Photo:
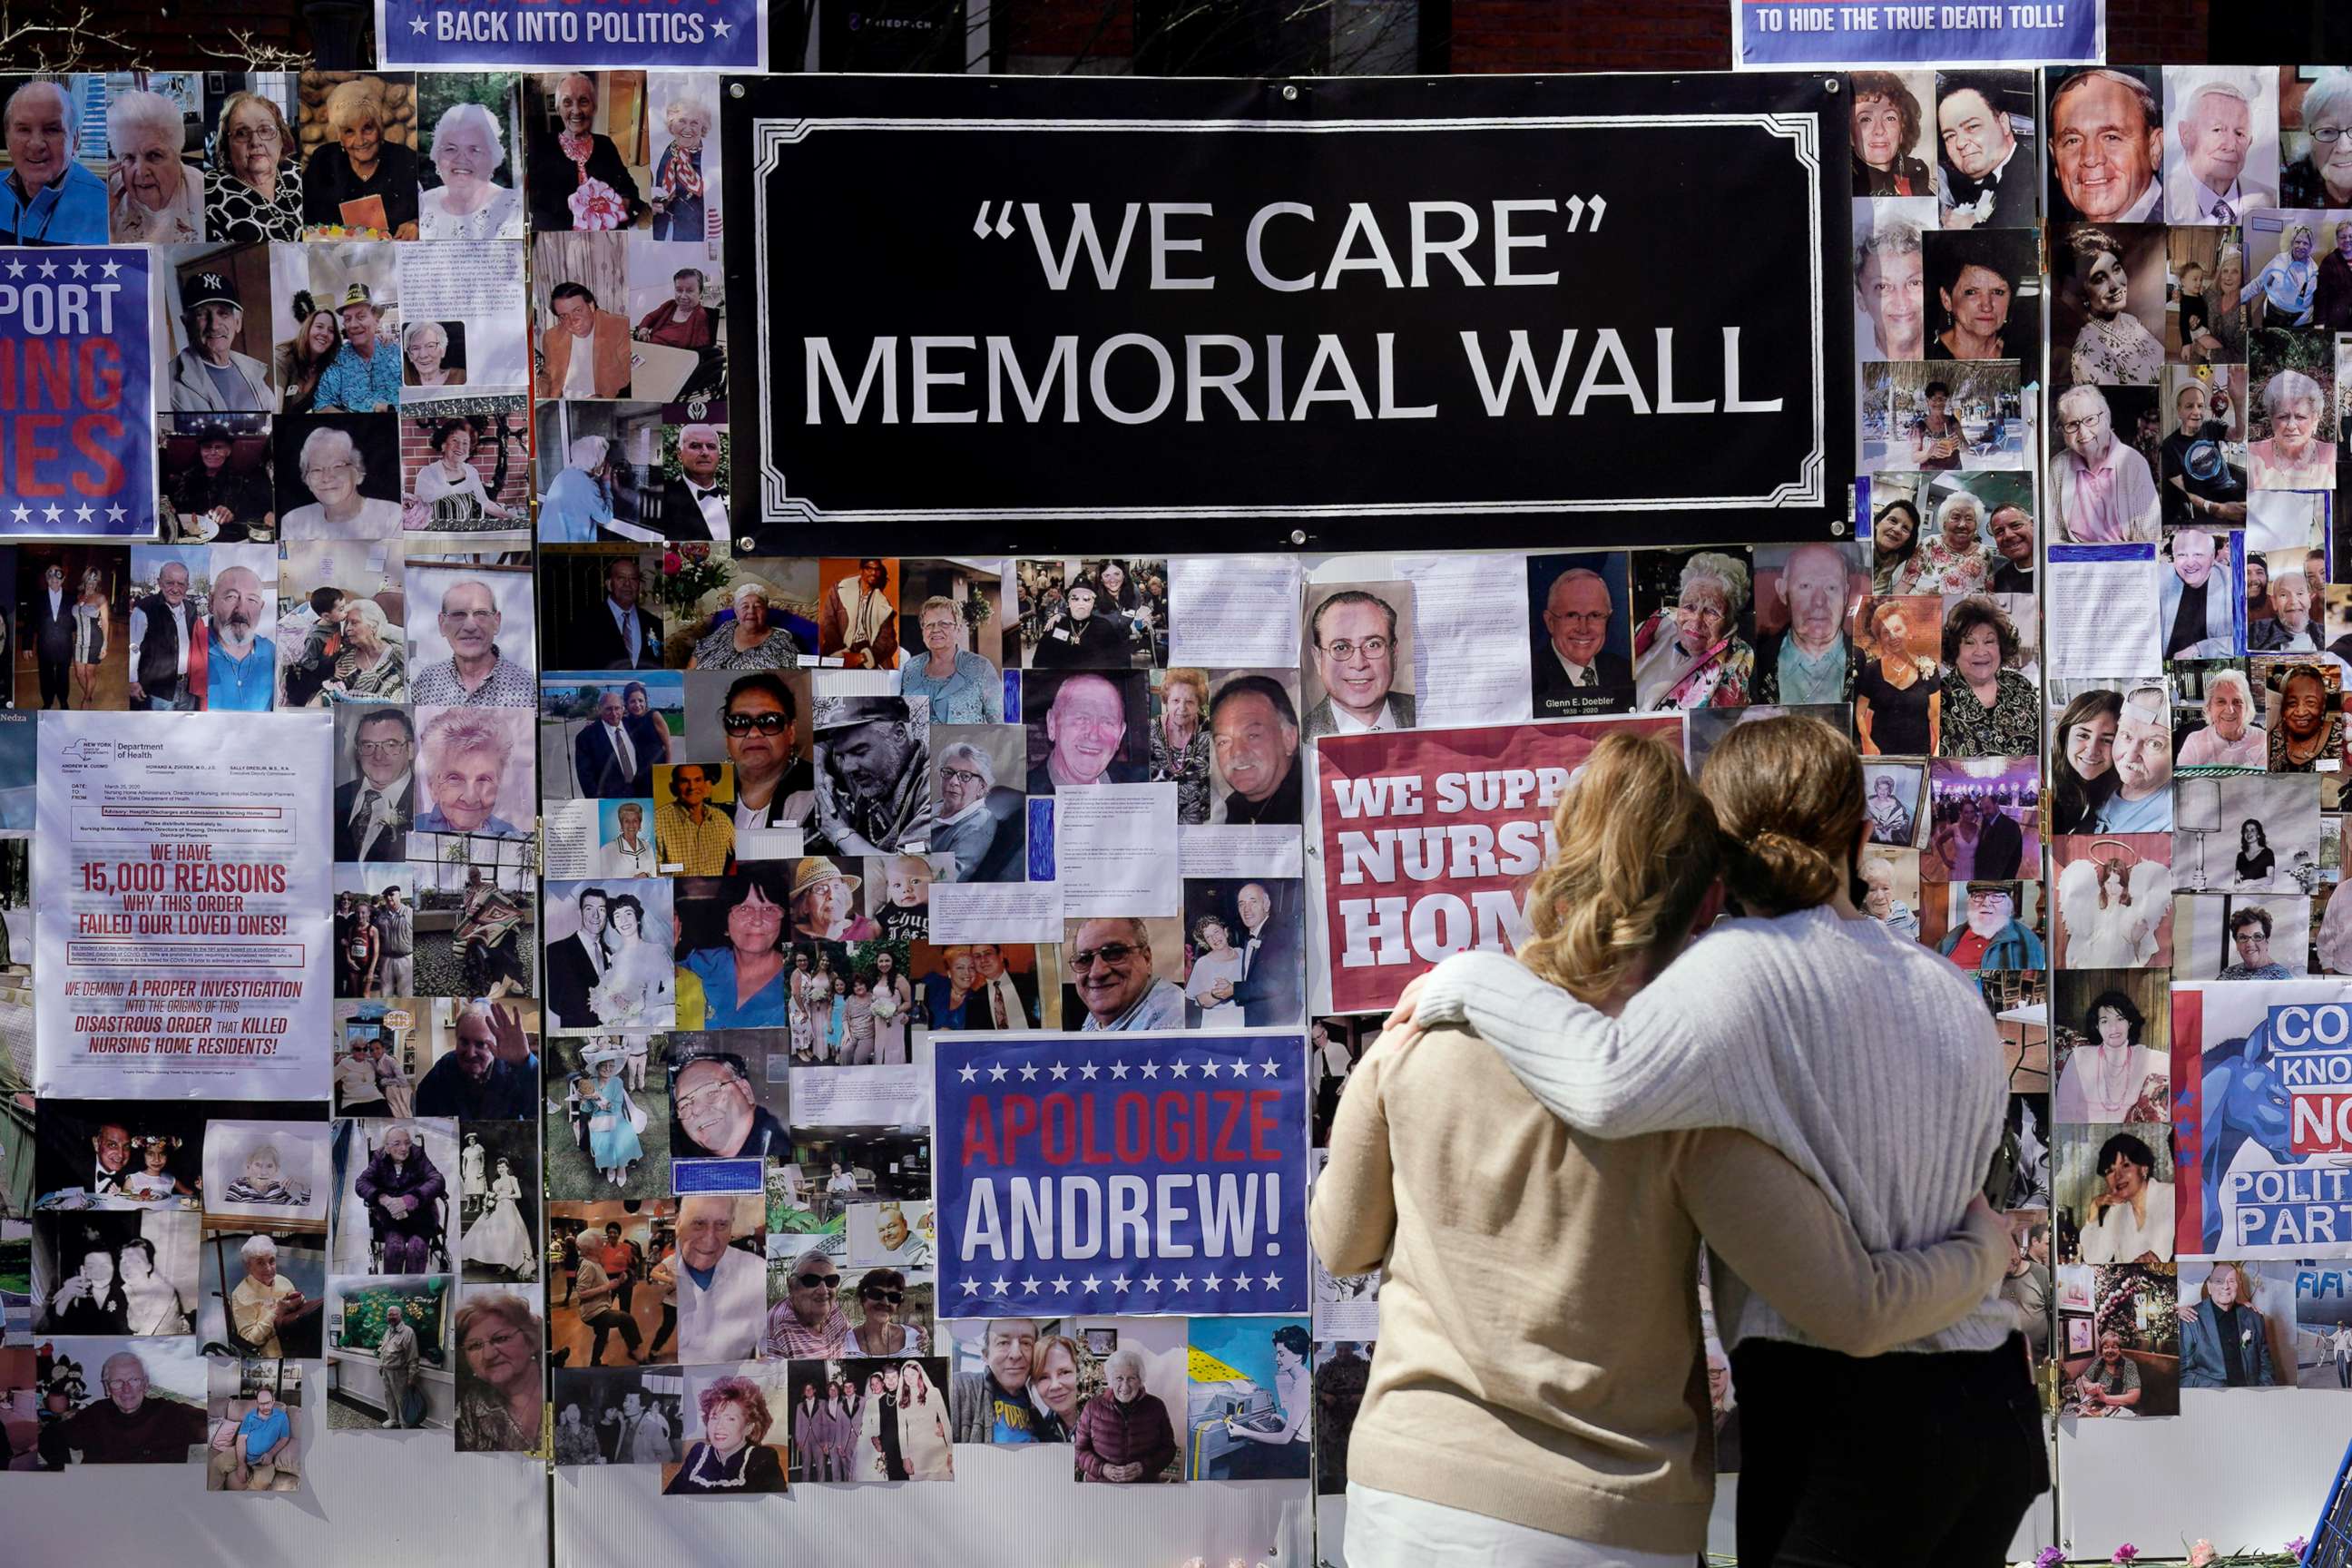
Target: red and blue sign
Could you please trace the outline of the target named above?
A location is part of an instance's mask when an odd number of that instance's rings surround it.
[[[149,328],[150,253],[136,247],[0,247],[0,535],[152,537],[156,531]]]
[[[377,38],[385,68],[625,68],[707,71],[765,69],[764,6],[757,0],[377,0]]]
[[[1307,1053],[1301,1037],[1090,1034],[936,1037],[934,1184],[940,1268],[938,1312],[944,1317],[1297,1313],[1308,1310]]]

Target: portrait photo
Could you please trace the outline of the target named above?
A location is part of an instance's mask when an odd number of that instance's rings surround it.
[[[1188,950],[1181,919],[1123,917],[1066,921],[1061,1005],[1066,1027],[1089,1032],[1183,1028],[1189,1001],[1184,991]],[[952,1027],[953,1006],[942,1009],[934,999],[933,1028]],[[952,1002],[951,985],[945,999]]]
[[[1974,880],[1923,887],[1921,939],[1966,972],[2041,970],[2048,967],[2042,934],[2042,883],[2032,881]]]
[[[2242,364],[2245,349],[2245,308],[2239,297],[2246,277],[2242,231],[2236,227],[2176,227],[2167,230],[2167,266],[2169,288],[2166,328],[2166,351],[2175,368],[2167,376],[2168,388],[2177,388],[2181,372],[2214,371],[2226,377],[2232,364]]]
[[[543,1434],[545,1373],[544,1333],[535,1291],[529,1294],[496,1286],[461,1285],[451,1336],[456,1349],[457,1412],[455,1446],[459,1452],[525,1452],[546,1457]]]
[[[2340,132],[2352,123],[2352,71],[2327,66],[2280,67],[2277,97],[2283,170],[2280,205],[2289,208],[2314,209],[2352,206],[2352,145],[2345,144]]]
[[[675,943],[677,926],[671,882],[654,877],[615,884],[601,881],[550,881],[546,886],[543,928],[546,942],[547,1003],[555,1033],[646,1032],[673,1027],[676,993]]]
[[[1916,942],[1920,937],[1919,911],[1923,899],[1920,853],[1913,849],[1874,847],[1865,850],[1860,861],[1860,873],[1865,891],[1864,910],[1896,935]]]
[[[655,797],[657,771],[685,757],[686,689],[681,673],[654,669],[635,675],[583,677],[564,672],[552,673],[541,682],[541,752],[547,797],[610,800]]]
[[[278,1356],[315,1360],[321,1355],[321,1319],[327,1275],[326,1238],[323,1234],[208,1227],[202,1235],[195,1330],[208,1354],[246,1359]]]
[[[45,1418],[36,1438],[40,1468],[55,1471],[75,1464],[184,1465],[190,1453],[206,1441],[207,1374],[203,1348],[194,1337],[59,1336],[45,1342],[49,1362],[48,1380],[39,1387]]]
[[[485,1121],[461,1124],[458,1160],[460,1261],[465,1280],[486,1283],[518,1284],[539,1281],[544,1248],[541,1238],[538,1130],[532,1121]]]
[[[1165,561],[1024,559],[1013,562],[1024,666],[1035,668],[1124,668],[1139,666],[1164,666],[1168,634]]]
[[[522,77],[522,111],[527,132],[526,158],[529,226],[533,235],[563,231],[605,231],[645,227],[652,210],[644,194],[649,180],[646,74],[640,71],[530,72]]]
[[[435,72],[419,75],[416,96],[419,159],[418,238],[429,240],[520,240],[523,236],[523,206],[520,178],[522,139],[517,75],[509,72]]]
[[[467,412],[410,410],[402,426],[404,515],[409,534],[522,533],[529,499],[528,406],[520,398],[484,398],[472,401],[488,405]],[[431,344],[434,323],[422,323],[409,334],[423,346]]]
[[[2051,979],[2052,1039],[2058,1072],[2052,1111],[2060,1124],[2170,1121],[2170,998],[2168,978],[2159,970],[2058,971]]]
[[[15,706],[20,709],[94,709],[121,711],[127,696],[130,553],[124,547],[27,543],[16,546]]]
[[[479,837],[528,839],[534,829],[536,803],[531,715],[523,710],[479,707],[418,708],[417,759],[411,841],[438,849],[441,835],[469,840]]]
[[[93,1211],[34,1215],[31,1237],[33,1331],[39,1334],[177,1336],[194,1332],[200,1273],[198,1215],[172,1207],[140,1213]]]
[[[791,1445],[785,1415],[789,1367],[782,1363],[742,1361],[731,1365],[694,1367],[685,1373],[683,1461],[663,1467],[663,1495],[724,1497],[780,1493],[786,1489]]]
[[[1854,612],[1852,636],[1861,664],[1854,686],[1853,716],[1856,742],[1864,755],[1925,756],[1938,750],[1942,699],[1942,605],[1937,595],[1922,595],[1864,599]],[[1877,779],[1891,774],[1899,778],[1906,770],[1864,764],[1874,822],[1881,816]],[[1896,818],[1890,810],[1882,827],[1888,832],[1897,829]],[[1906,806],[1901,822],[1907,826],[1915,813]],[[1898,803],[1904,797],[1899,786],[1894,793]]]
[[[1027,795],[1052,795],[1057,784],[1078,785],[1147,782],[1150,752],[1147,676],[1141,671],[1084,670],[1024,676],[1023,710],[1027,731]],[[1202,729],[1210,729],[1203,701]]]
[[[270,1230],[324,1225],[328,1216],[330,1124],[324,1121],[286,1121],[215,1119],[206,1124],[203,1146],[204,1213],[208,1226],[233,1219],[260,1221]]]
[[[2227,226],[2250,209],[2277,206],[2280,160],[2277,72],[2259,68],[2167,66],[2161,71],[2166,122],[2163,159],[2165,195],[2162,216],[2170,225]]]
[[[270,417],[264,413],[243,411],[235,413],[159,416],[157,468],[166,538],[194,543],[238,542],[276,538],[277,501],[273,486]]]
[[[412,562],[407,564],[405,579],[410,696],[419,706],[465,703],[476,706],[530,710],[539,706],[535,663],[532,583],[529,566]]]
[[[2249,679],[2263,696],[2262,722],[2269,742],[2268,767],[2273,773],[2334,772],[2339,764],[2343,747],[2342,675],[2336,663],[2288,656],[2249,659]],[[2284,607],[2283,622],[2298,614],[2293,607],[2307,590],[2307,580],[2294,573],[2273,581],[2274,608]]]
[[[1922,875],[1930,882],[2005,881],[2041,875],[2039,758],[2021,758],[1936,759],[1928,763],[1930,815],[1922,843]]]
[[[706,404],[725,398],[729,289],[717,239],[698,237],[670,241],[634,238],[625,246],[625,310],[634,343],[631,396],[665,404]],[[724,529],[707,537],[727,538]]]
[[[1741,706],[1754,700],[1755,670],[1752,552],[1743,546],[1725,550],[1633,552],[1631,562],[1636,707],[1644,711],[1677,710],[1711,706]]]
[[[2179,660],[2170,665],[2176,738],[2175,773],[2178,778],[2263,771],[2267,757],[2267,736],[2262,726],[2262,708],[2255,700],[2242,659]]]
[[[273,461],[280,537],[290,543],[321,541],[398,541],[404,522],[399,419],[390,412],[283,414],[272,422]]]
[[[2032,229],[2040,216],[2039,147],[2034,73],[2027,70],[1959,70],[1937,73],[1936,120],[1939,157],[1936,193],[1939,200],[1941,226],[1948,229]]]
[[[2027,358],[2040,310],[2042,286],[2032,231],[1972,227],[1935,231],[1922,237],[1928,339],[1924,358],[1930,361],[1992,361]]]
[[[332,1272],[338,1275],[402,1276],[454,1274],[457,1266],[456,1216],[458,1211],[459,1145],[457,1121],[446,1119],[376,1120],[344,1120],[333,1123],[336,1220],[333,1231]]]
[[[274,285],[271,247],[247,243],[228,245],[171,245],[161,251],[153,279],[156,376],[166,384],[157,389],[157,401],[173,414],[274,413],[279,410],[284,385],[273,366],[279,356],[272,333],[280,316],[272,310]],[[340,323],[329,310],[320,329],[328,342],[316,360],[320,374],[341,342]],[[299,412],[310,409],[310,388],[297,386]],[[289,357],[289,370],[299,375],[305,369]]]
[[[2043,72],[2050,174],[2047,213],[2052,223],[2135,224],[2162,222],[2161,160],[2166,131],[2158,68],[2053,68]]]
[[[2137,1261],[2169,1262],[2174,1255],[2175,1235],[2170,1127],[2161,1122],[2058,1125],[2053,1131],[2053,1221],[2061,1242],[2058,1262],[2105,1265]]]
[[[787,1085],[784,1076],[769,1071],[771,1038],[753,1031],[726,1031],[696,1036],[687,1046],[671,1050],[668,1065],[672,1114],[671,1148],[676,1157],[692,1159],[783,1158],[792,1149],[787,1125]]]
[[[936,805],[927,847],[942,880],[956,883],[1002,883],[1025,880],[1025,735],[1023,727],[1009,724],[934,725],[930,731],[931,795]],[[1192,721],[1198,734],[1200,720],[1197,702]]]
[[[576,1201],[666,1196],[670,1192],[668,1081],[652,1059],[659,1046],[656,1036],[608,1034],[551,1039],[548,1045],[546,1110],[542,1136],[545,1182],[551,1199]]]
[[[1631,617],[1626,554],[1618,552],[1529,556],[1526,563],[1534,711],[1537,718],[1624,711],[1632,705]]]
[[[539,598],[551,641],[550,669],[587,671],[660,669],[666,610],[656,595],[661,582],[661,555],[624,545],[544,552],[540,559]]]
[[[2175,978],[2180,982],[2222,980],[2273,980],[2294,978],[2308,973],[2311,935],[2311,899],[2301,894],[2181,894],[2175,899]]]
[[[2177,888],[2182,892],[2313,893],[2321,882],[2322,832],[2333,830],[2321,817],[2320,778],[2302,773],[2189,778],[2177,782],[2172,859]]]
[[[1266,879],[1248,880],[1186,880],[1183,884],[1182,913],[1186,962],[1183,984],[1187,1026],[1216,1030],[1297,1024],[1302,1009],[1303,894],[1297,879]]]
[[[379,243],[339,242],[307,245],[300,253],[301,277],[289,280],[284,272],[285,252],[272,254],[280,292],[290,287],[299,306],[305,298],[334,314],[339,344],[326,358],[299,412],[389,412],[400,405],[403,372],[402,337],[404,321],[395,247]],[[294,342],[297,353],[306,344],[307,334],[299,328]],[[316,312],[304,310],[304,320],[314,319]]]
[[[295,138],[302,164],[304,237],[315,240],[412,240],[418,237],[415,77],[408,73],[358,73],[310,70],[299,74]]]
[[[2174,961],[2172,838],[2168,832],[2122,834],[2061,834],[2051,839],[2051,856],[2057,871],[2053,910],[2053,937],[2059,966],[2065,969],[2168,968]]]
[[[2250,333],[2249,356],[2248,454],[2252,486],[2258,490],[2325,490],[2333,489],[2338,429],[2335,387],[2336,354],[2323,335],[2272,326]],[[2352,216],[2339,226],[2352,229]]]
[[[1412,583],[1399,580],[1360,584],[1318,582],[1307,590],[1300,696],[1306,709],[1301,738],[1309,742],[1326,733],[1353,733],[1371,730],[1409,730],[1414,726]]]
[[[2051,241],[2053,271],[2053,352],[2066,351],[2066,379],[2075,383],[2107,385],[2155,385],[2164,364],[2166,232],[2158,224],[2078,224],[2053,228]]]
[[[2151,386],[2105,386],[2076,384],[2058,392],[2053,404],[2050,492],[2063,542],[2077,543],[2154,542],[2158,535],[2161,508],[2154,468],[2135,443],[2143,426],[2161,431],[2157,391]]]
[[[722,203],[720,148],[716,135],[719,83],[715,73],[662,72],[647,78],[653,99],[648,120],[651,142],[651,175],[645,193],[652,214],[652,238],[656,241],[716,241],[719,237]]]
[[[928,1269],[935,1259],[936,1230],[932,1205],[928,1201],[893,1201],[851,1205],[846,1215],[845,1263],[856,1268],[887,1268]]]

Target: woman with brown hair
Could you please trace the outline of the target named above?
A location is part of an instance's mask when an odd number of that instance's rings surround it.
[[[1457,954],[1410,989],[1390,1026],[1463,1024],[1488,1043],[1537,1100],[1580,1136],[1620,1140],[1700,1128],[1743,1130],[1777,1150],[1832,1193],[1864,1246],[1887,1248],[1948,1235],[1969,1211],[2002,1136],[2006,1098],[1998,1035],[1975,985],[1944,958],[1891,933],[1860,907],[1858,861],[1869,832],[1861,761],[1845,737],[1816,719],[1787,715],[1734,728],[1709,753],[1700,784],[1725,834],[1725,889],[1742,917],[1721,921],[1616,1010],[1496,952]],[[1738,1561],[1770,1565],[1801,1542],[1824,1561],[1999,1564],[2027,1505],[2048,1484],[2038,1405],[2012,1309],[1998,1296],[1998,1268],[1957,1323],[1900,1342],[1898,1354],[1873,1363],[1820,1346],[1823,1336],[1745,1289],[1742,1259],[1726,1253],[1714,1297],[1744,1411]],[[1643,882],[1638,858],[1591,879],[1595,914]],[[1906,1441],[1885,1424],[1891,1411],[1934,1412],[1935,1442]],[[1487,1065],[1454,1034],[1437,1071],[1458,1078]],[[1612,817],[1631,817],[1647,792],[1624,780],[1601,795]],[[1612,952],[1634,949],[1641,927],[1603,927]],[[1335,1275],[1360,1266],[1354,1255],[1325,1258]],[[1640,845],[1675,842],[1654,827]],[[1548,919],[1539,882],[1532,914]]]
[[[1381,1334],[1349,1446],[1349,1560],[1352,1568],[1399,1568],[1462,1560],[1578,1568],[1683,1568],[1704,1543],[1713,1479],[1696,1289],[1701,1234],[1729,1266],[1714,1276],[1726,1327],[1742,1326],[1739,1279],[1757,1285],[1800,1331],[1862,1355],[1930,1334],[1993,1298],[2007,1258],[2006,1232],[1989,1211],[1957,1195],[1938,1222],[1910,1225],[1873,1257],[1820,1185],[1723,1113],[1603,1137],[1565,1124],[1513,1077],[1512,1054],[1478,1048],[1465,1028],[1385,1034],[1350,1075],[1310,1207],[1310,1232],[1320,1260],[1336,1276],[1382,1268]],[[1664,742],[1620,734],[1601,741],[1553,816],[1558,850],[1528,895],[1534,936],[1516,959],[1491,955],[1481,973],[1506,994],[1557,999],[1607,1034],[1638,1036],[1715,984],[1645,987],[1720,910],[1727,850],[1715,811]],[[1622,1059],[1597,1077],[1697,1100],[1716,1076],[1676,1069],[1624,1075]],[[1985,1040],[1986,1106],[1999,1131],[1999,1056]],[[1858,765],[1847,847],[1860,847]],[[1628,1311],[1628,1302],[1680,1303],[1680,1310]],[[1765,872],[1738,870],[1737,886],[1755,887]]]

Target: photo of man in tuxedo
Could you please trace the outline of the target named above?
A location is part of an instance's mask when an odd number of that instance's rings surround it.
[[[73,597],[68,591],[64,565],[54,562],[46,568],[40,584],[32,590],[23,620],[25,630],[36,651],[41,709],[68,708],[68,668],[73,653]]]
[[[660,514],[662,537],[671,541],[728,542],[731,537],[721,477],[723,442],[719,427],[703,422],[680,426],[677,441],[681,477],[669,480],[663,489]]]
[[[1235,894],[1234,908],[1240,928],[1233,937],[1242,959],[1240,977],[1223,984],[1228,989],[1218,999],[1240,1002],[1247,1026],[1295,1024],[1300,1019],[1303,1005],[1303,954],[1300,907],[1295,890],[1287,888],[1280,906],[1266,884],[1255,881],[1244,884]]]
[[[639,558],[620,554],[607,559],[604,573],[604,595],[600,603],[570,621],[566,668],[583,669],[651,669],[663,668],[663,621],[640,605],[645,568]]]
[[[969,1030],[1028,1030],[1040,1026],[1038,982],[1034,970],[1016,972],[1007,967],[1001,946],[992,943],[973,944],[971,953],[976,989],[965,1004],[962,1026]]]
[[[590,992],[602,978],[604,960],[601,939],[607,917],[607,895],[601,888],[587,885],[577,892],[578,930],[549,944],[546,954],[547,1005],[558,1028],[577,1030],[594,1027],[602,1021],[589,1001]]]
[[[1623,557],[1601,554],[1531,557],[1527,565],[1532,607],[1531,661],[1534,710],[1538,718],[1630,710],[1633,698]]]
[[[352,728],[352,748],[358,776],[337,787],[334,797],[334,858],[340,862],[397,862],[406,860],[407,836],[413,823],[415,732],[410,714],[404,708],[385,707],[361,712]]]

